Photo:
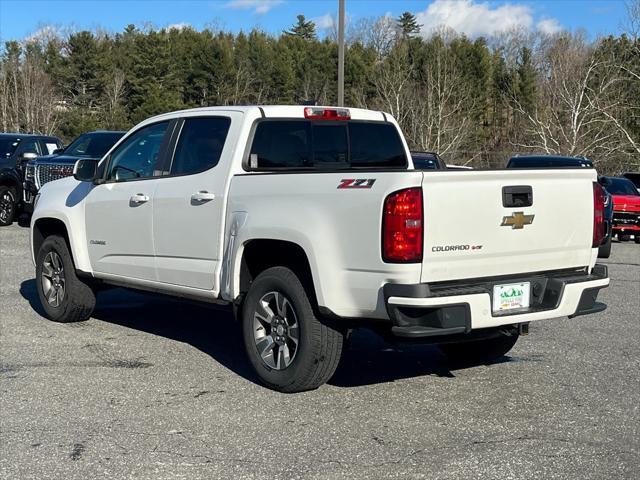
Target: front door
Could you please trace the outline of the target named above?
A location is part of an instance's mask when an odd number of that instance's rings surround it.
[[[165,121],[143,127],[129,136],[104,161],[106,170],[104,183],[93,187],[87,196],[85,204],[87,246],[93,271],[99,276],[106,274],[145,280],[157,280],[154,256],[153,232],[152,228],[155,191],[159,177],[163,172],[157,169],[166,150],[169,127],[173,123]]]
[[[169,175],[159,180],[155,195],[153,223],[158,280],[165,283],[175,284],[208,290],[217,290],[216,273],[221,254],[223,211],[225,204],[225,190],[228,179],[230,164],[239,129],[241,114],[237,112],[220,113],[215,116],[185,118],[180,128],[180,133],[171,162]]]

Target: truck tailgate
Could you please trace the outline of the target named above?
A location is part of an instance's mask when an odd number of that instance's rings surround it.
[[[592,256],[593,204],[593,181],[597,180],[595,170],[525,170],[430,172],[423,175],[424,215],[424,252],[421,282],[432,282],[520,274],[589,266]],[[503,198],[503,187],[531,187],[532,206],[507,206],[511,200]]]

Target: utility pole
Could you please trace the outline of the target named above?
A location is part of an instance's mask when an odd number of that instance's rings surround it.
[[[339,0],[338,29],[338,106],[343,107],[344,105],[344,69],[345,47],[344,37],[345,23],[345,0]]]

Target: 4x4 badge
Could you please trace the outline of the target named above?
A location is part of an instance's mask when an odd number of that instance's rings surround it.
[[[523,229],[524,225],[528,225],[532,224],[535,215],[525,215],[524,212],[515,212],[509,216],[504,216],[502,221],[501,226],[510,226],[514,229]]]

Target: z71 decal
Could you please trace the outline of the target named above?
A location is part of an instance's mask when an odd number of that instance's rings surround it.
[[[376,179],[342,179],[340,183],[337,188],[340,189],[368,189],[372,188],[373,184],[375,183]]]

